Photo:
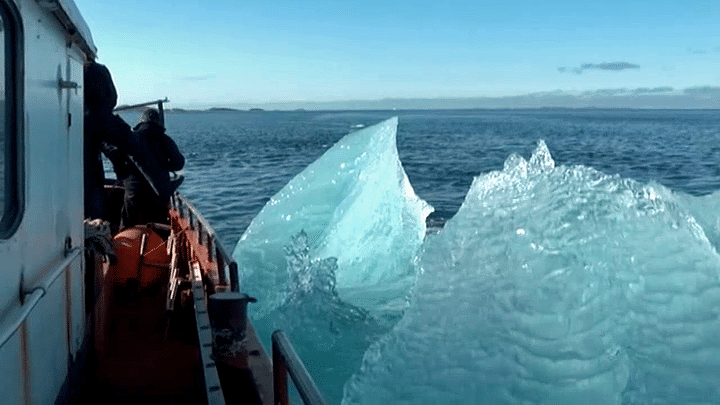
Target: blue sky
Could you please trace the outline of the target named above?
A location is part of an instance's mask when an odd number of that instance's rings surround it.
[[[720,89],[720,2],[714,1],[556,1],[384,1],[380,2],[274,1],[247,1],[129,0],[117,1],[75,0],[99,48],[99,62],[107,65],[113,73],[121,103],[134,103],[168,96],[174,107],[197,108],[291,102],[327,102],[343,100],[373,100],[387,98],[436,98],[503,97],[558,91],[573,94],[619,89],[664,93],[682,93],[685,89],[706,86]]]

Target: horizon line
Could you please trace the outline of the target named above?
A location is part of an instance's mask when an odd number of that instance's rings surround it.
[[[648,109],[720,109],[720,86],[706,85],[677,89],[668,86],[651,88],[641,87],[633,89],[625,88],[612,88],[582,91],[571,91],[557,90],[509,96],[435,97],[388,97],[373,99],[352,99],[325,101],[295,100],[291,101],[266,101],[262,102],[242,101],[220,101],[212,102],[192,100],[181,101],[176,108],[187,110],[230,109],[241,110],[259,109],[268,110],[373,110],[414,109],[471,109],[566,108],[615,108]]]

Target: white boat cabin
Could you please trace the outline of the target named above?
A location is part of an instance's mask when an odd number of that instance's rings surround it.
[[[0,391],[2,404],[49,404],[62,399],[70,385],[74,365],[79,365],[88,325],[85,303],[83,245],[83,62],[95,57],[95,49],[87,27],[71,0],[0,0],[0,41],[4,44],[0,54],[4,61],[0,66],[0,223]]]

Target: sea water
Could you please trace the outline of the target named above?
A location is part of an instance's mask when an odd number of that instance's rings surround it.
[[[485,400],[509,403],[572,403],[570,399],[624,403],[713,403],[713,392],[701,375],[714,377],[715,363],[700,361],[714,350],[706,338],[714,329],[715,243],[718,239],[717,198],[710,194],[718,188],[718,112],[710,111],[526,110],[520,111],[297,112],[169,114],[167,127],[189,159],[182,191],[199,207],[230,250],[270,197],[350,131],[398,115],[397,149],[400,161],[417,196],[436,208],[427,220],[429,236],[419,257],[419,274],[401,314],[382,319],[331,294],[315,299],[320,305],[293,313],[292,328],[317,328],[333,309],[345,323],[325,323],[328,334],[295,339],[306,362],[329,402],[372,403],[375,399],[440,402],[473,403]],[[517,179],[509,174],[546,150],[553,168]],[[307,247],[301,235],[287,235],[291,253],[302,261]],[[494,194],[486,189],[505,173],[511,180]],[[462,255],[472,265],[452,266],[443,258]],[[577,334],[597,323],[603,330],[582,340]],[[486,205],[472,208],[465,195],[482,195]],[[537,198],[539,190],[559,192],[563,198]],[[320,262],[321,274],[333,274],[335,263]],[[596,219],[592,226],[576,226],[581,215]],[[463,237],[474,222],[481,239]],[[394,374],[406,367],[408,384]],[[587,293],[568,287],[593,284]],[[643,213],[650,224],[629,220]],[[275,318],[258,322],[288,320],[281,311]],[[656,277],[648,285],[649,268]],[[546,146],[538,155],[538,140]]]

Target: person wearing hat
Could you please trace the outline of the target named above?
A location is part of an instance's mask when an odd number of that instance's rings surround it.
[[[137,125],[133,129],[137,150],[132,154],[128,156],[128,174],[124,181],[125,192],[121,218],[121,229],[151,222],[162,223],[167,223],[167,212],[170,197],[180,183],[171,181],[170,173],[184,168],[185,160],[176,143],[165,133],[165,129],[161,122],[158,110],[153,108],[149,108],[144,110]]]
[[[84,181],[85,194],[84,199],[85,217],[93,219],[105,218],[104,184],[105,180],[101,152],[110,159],[118,179],[122,178],[126,175],[125,156],[135,150],[131,128],[123,119],[112,112],[117,102],[117,94],[111,74],[107,67],[93,61],[88,61],[84,66]]]

